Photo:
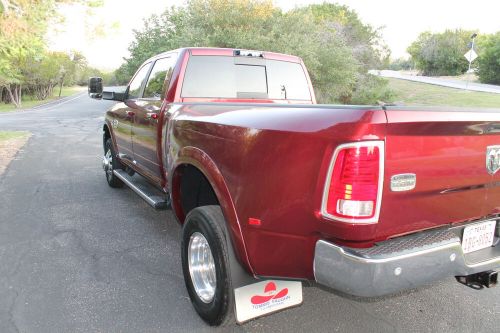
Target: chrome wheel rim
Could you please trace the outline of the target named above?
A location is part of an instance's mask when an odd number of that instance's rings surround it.
[[[188,248],[189,270],[194,289],[198,297],[205,303],[210,303],[213,299],[215,295],[216,283],[216,273],[214,259],[208,242],[204,236],[198,232],[196,232],[191,235]]]
[[[107,178],[109,179],[111,178],[113,174],[112,155],[111,151],[109,148],[108,150],[103,158],[103,168],[106,173]]]

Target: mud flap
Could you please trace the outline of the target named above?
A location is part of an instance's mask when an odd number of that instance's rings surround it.
[[[268,280],[264,281],[256,279],[244,270],[238,261],[225,223],[220,223],[226,235],[226,242],[228,250],[230,266],[231,281],[233,286],[235,303],[235,315],[237,323],[241,324],[252,319],[302,304],[303,299],[302,292],[302,282],[298,281],[278,280]]]
[[[295,281],[275,280],[267,280],[234,289],[236,322],[240,324],[255,318],[279,311],[284,309],[302,304],[303,299],[302,290],[302,282]]]

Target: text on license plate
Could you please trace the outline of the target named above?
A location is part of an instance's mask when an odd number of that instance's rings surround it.
[[[464,253],[468,253],[482,249],[491,246],[493,243],[496,224],[496,221],[493,220],[468,226],[464,230],[462,240],[462,248]]]

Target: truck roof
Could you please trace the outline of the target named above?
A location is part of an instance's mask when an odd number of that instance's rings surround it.
[[[226,48],[204,47],[188,47],[184,48],[181,48],[161,53],[152,57],[145,62],[150,61],[162,56],[172,53],[182,53],[186,51],[193,55],[233,56],[235,55],[235,51],[256,52],[260,53],[264,59],[269,59],[285,61],[292,62],[301,63],[301,58],[296,56],[266,51],[252,50],[233,48]]]

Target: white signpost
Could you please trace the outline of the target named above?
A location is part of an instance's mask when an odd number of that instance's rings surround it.
[[[472,62],[478,57],[477,53],[474,50],[474,45],[476,36],[477,38],[477,33],[474,33],[471,37],[471,42],[469,45],[470,48],[469,51],[464,54],[464,57],[468,60],[469,64],[467,73],[469,74],[473,72],[472,68],[471,67]],[[466,91],[468,88],[470,77],[468,77],[466,83]]]
[[[478,57],[477,53],[472,49],[469,50],[469,51],[464,54],[464,57],[471,63]]]

